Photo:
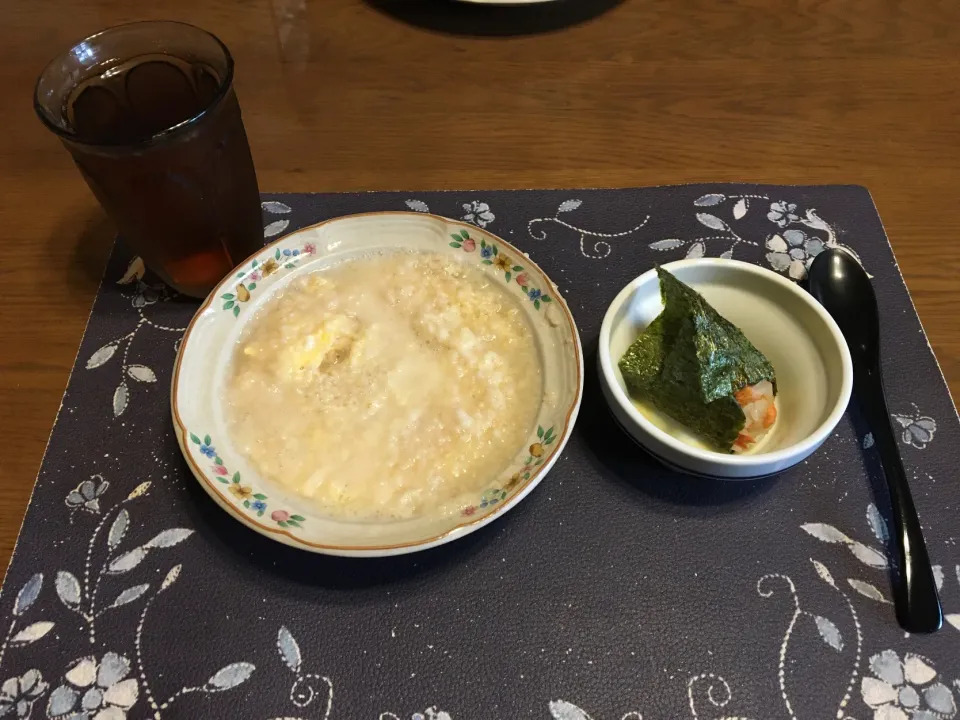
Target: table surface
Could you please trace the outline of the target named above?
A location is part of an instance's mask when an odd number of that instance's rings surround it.
[[[442,0],[168,0],[146,5],[111,1],[5,0],[0,34],[4,132],[0,136],[0,288],[0,405],[7,450],[0,455],[0,567],[6,568],[114,233],[61,145],[36,120],[30,102],[35,77],[52,55],[101,27],[139,19],[176,19],[203,26],[220,36],[236,56],[236,86],[263,191],[640,186],[705,181],[863,184],[872,191],[924,326],[954,395],[960,390],[960,326],[954,309],[960,272],[956,192],[960,184],[960,95],[953,89],[960,70],[960,5],[952,0],[875,0],[867,13],[856,3],[685,0],[566,0],[535,10],[460,5]]]

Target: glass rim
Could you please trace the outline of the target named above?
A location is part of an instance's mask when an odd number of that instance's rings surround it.
[[[43,124],[61,139],[92,148],[140,148],[153,145],[199,123],[204,117],[218,106],[231,88],[234,72],[234,60],[228,48],[214,33],[189,23],[171,20],[143,20],[119,24],[107,27],[74,43],[66,50],[55,55],[44,67],[40,73],[34,86],[33,99],[34,110]],[[81,139],[73,132],[56,123],[40,102],[40,84],[48,69],[79,46],[117,31],[140,26],[178,26],[202,33],[213,39],[223,52],[226,63],[226,72],[218,87],[216,95],[207,105],[196,114],[173,125],[135,142],[116,142],[106,141],[92,142]]]

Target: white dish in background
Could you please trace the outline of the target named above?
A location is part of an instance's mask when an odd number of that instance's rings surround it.
[[[582,351],[573,318],[553,283],[534,263],[510,244],[477,227],[425,213],[387,212],[349,216],[330,220],[282,237],[246,261],[218,285],[195,315],[184,336],[174,369],[171,402],[176,435],[186,461],[202,486],[220,506],[253,530],[283,543],[314,552],[348,556],[386,556],[421,550],[455,540],[485,525],[516,505],[536,486],[558,458],[571,433],[579,407],[582,390]],[[543,391],[529,437],[505,470],[491,469],[490,478],[473,504],[464,506],[459,514],[428,514],[408,520],[360,520],[323,514],[312,502],[265,481],[233,446],[228,433],[222,400],[226,371],[243,328],[260,307],[295,278],[374,251],[397,249],[442,252],[487,274],[517,301],[531,327],[541,362]]]
[[[724,317],[741,329],[749,340],[766,356],[776,370],[778,417],[773,429],[757,447],[741,455],[720,453],[706,448],[682,426],[653,409],[638,406],[627,390],[617,364],[629,345],[663,309],[656,270],[651,270],[634,280],[616,296],[605,314],[601,329],[598,354],[601,385],[608,404],[622,427],[643,447],[666,464],[692,474],[729,479],[749,479],[774,474],[800,462],[816,450],[835,428],[848,404],[852,388],[852,364],[847,345],[836,323],[808,293],[778,274],[755,265],[732,260],[707,258],[675,262],[662,266],[699,293]]]

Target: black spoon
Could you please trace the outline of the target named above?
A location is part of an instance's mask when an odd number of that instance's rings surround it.
[[[854,394],[874,437],[889,490],[894,518],[894,536],[898,560],[895,591],[895,605],[899,623],[906,630],[913,633],[927,633],[937,631],[942,626],[942,611],[928,554],[886,406],[880,359],[880,328],[877,301],[869,277],[853,255],[839,248],[830,248],[817,256],[809,270],[809,291],[836,321],[848,344],[854,368]]]

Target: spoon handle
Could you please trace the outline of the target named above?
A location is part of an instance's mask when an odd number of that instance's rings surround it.
[[[856,368],[854,375],[855,395],[874,437],[889,490],[893,512],[895,545],[897,554],[896,592],[895,605],[899,622],[904,629],[912,633],[929,633],[938,630],[942,624],[942,612],[935,581],[920,524],[912,498],[885,400],[884,388],[879,362],[866,361],[866,367]]]

